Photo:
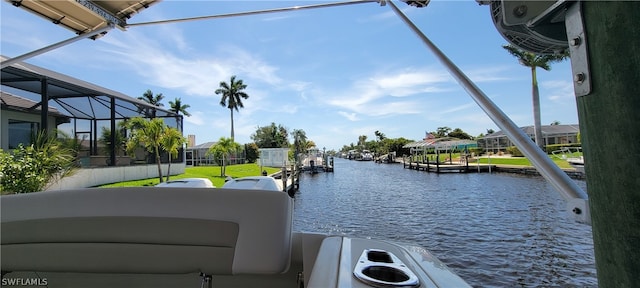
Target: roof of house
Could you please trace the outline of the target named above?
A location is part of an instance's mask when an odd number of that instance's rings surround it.
[[[403,146],[403,148],[446,148],[455,147],[461,145],[468,145],[477,144],[477,141],[465,139],[460,139],[449,137],[443,137],[441,138],[436,138],[423,140],[409,143]]]
[[[82,119],[103,120],[111,120],[111,113],[112,99],[115,109],[116,119],[130,118],[138,116],[147,117],[173,117],[179,116],[174,112],[148,103],[119,92],[103,87],[63,74],[24,62],[20,62],[1,69],[0,78],[2,85],[32,93],[36,95],[43,95],[43,79],[46,79],[46,91],[49,103],[56,105],[74,118]],[[0,55],[2,61],[10,58]],[[38,96],[38,105],[41,105],[41,96]]]
[[[0,102],[2,109],[18,111],[27,113],[40,114],[41,109],[37,102],[29,99],[6,92],[0,90]],[[54,107],[48,107],[49,115],[60,118],[70,118],[70,116],[62,113]]]
[[[207,150],[211,147],[215,145],[218,142],[206,142],[201,144],[200,144],[190,147],[187,148],[187,150],[200,150],[204,149]]]
[[[560,125],[542,125],[541,129],[543,137],[546,135],[549,136],[553,135],[557,135],[576,134],[580,132],[578,124],[574,124],[566,125],[558,124]],[[506,137],[506,134],[502,131],[498,131],[496,132],[485,136],[482,138],[493,138]],[[530,135],[534,135],[534,126],[525,126],[519,128],[524,131],[525,134]]]

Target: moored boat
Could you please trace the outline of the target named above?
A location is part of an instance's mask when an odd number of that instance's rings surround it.
[[[292,231],[294,199],[279,191],[253,188],[222,188],[214,190],[188,187],[161,188],[149,187],[93,188],[9,195],[2,197],[2,269],[4,278],[45,279],[49,287],[199,287],[328,287],[470,287],[467,283],[422,247],[407,246],[385,241]],[[250,178],[244,181],[226,182],[243,185],[254,181]]]
[[[183,178],[181,179],[171,180],[157,184],[155,187],[190,187],[211,188],[216,188],[209,179],[205,178]]]
[[[283,183],[270,176],[248,176],[245,177],[230,179],[222,186],[222,188],[237,189],[247,189],[264,190],[279,191],[283,191]]]

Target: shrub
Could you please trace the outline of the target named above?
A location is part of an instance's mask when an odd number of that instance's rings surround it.
[[[25,193],[41,191],[54,181],[70,174],[75,166],[75,153],[72,149],[66,148],[58,141],[53,137],[46,137],[38,135],[34,144],[25,147],[21,144],[11,153],[0,150],[0,190],[2,194],[17,193]]]
[[[480,154],[484,153],[484,149],[480,147],[470,147],[472,148],[468,148],[469,153],[475,153],[475,155],[482,155]]]
[[[507,147],[506,151],[510,154],[515,157],[522,157],[524,156],[520,150],[515,146],[509,146],[511,147]]]

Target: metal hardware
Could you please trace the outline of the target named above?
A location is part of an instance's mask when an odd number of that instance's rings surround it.
[[[109,25],[97,30],[92,31],[88,33],[82,34],[66,40],[62,41],[34,51],[15,57],[5,60],[0,63],[0,69],[4,68],[16,63],[33,57],[47,52],[77,41],[83,39],[88,38],[93,36],[107,31],[113,28],[114,26],[113,24],[109,24]]]
[[[580,1],[569,6],[565,18],[565,22],[567,37],[569,40],[569,49],[571,57],[571,64],[574,77],[574,88],[576,97],[591,94],[591,87],[589,63],[587,47],[587,41],[584,29],[584,24],[581,9],[582,4]]]
[[[200,273],[200,275],[202,279],[200,288],[212,288],[213,285],[212,280],[212,276],[204,273]]]
[[[297,6],[281,8],[253,11],[214,15],[184,18],[136,23],[128,23],[126,28],[131,27],[149,25],[173,23],[194,21],[199,20],[223,18],[263,14],[280,12],[291,11],[295,11],[309,9],[323,8],[357,4],[376,2],[380,2],[381,6],[385,6],[385,0],[352,0],[354,1],[349,1],[330,3],[313,4],[302,6]]]

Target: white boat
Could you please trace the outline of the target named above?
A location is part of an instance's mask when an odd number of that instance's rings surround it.
[[[361,154],[361,156],[360,160],[363,161],[372,161],[373,159],[374,158],[372,153],[368,150],[363,150]]]
[[[581,147],[563,147],[560,149],[552,152],[552,156],[553,155],[558,158],[566,161],[574,168],[578,171],[583,173],[585,172],[584,167],[584,158],[582,154]]]
[[[157,184],[155,187],[189,187],[212,188],[216,188],[209,179],[205,178],[185,178],[181,179],[172,180],[168,181]]]
[[[282,181],[279,181],[272,177],[266,176],[247,176],[249,177],[244,177],[232,179],[228,180],[221,188],[238,189],[249,189],[264,190],[279,191],[283,191],[283,185]]]
[[[303,155],[302,162],[302,171],[309,171],[313,173],[317,173],[317,172],[321,171],[324,166],[324,161],[323,154],[318,148],[307,149],[307,153]]]
[[[292,231],[294,200],[286,193],[271,190],[224,188],[214,190],[188,187],[161,188],[151,187],[121,187],[117,188],[89,188],[2,196],[1,227],[1,247],[3,279],[40,279],[49,287],[342,287],[470,287],[467,283],[422,247],[408,246],[385,241]]]

